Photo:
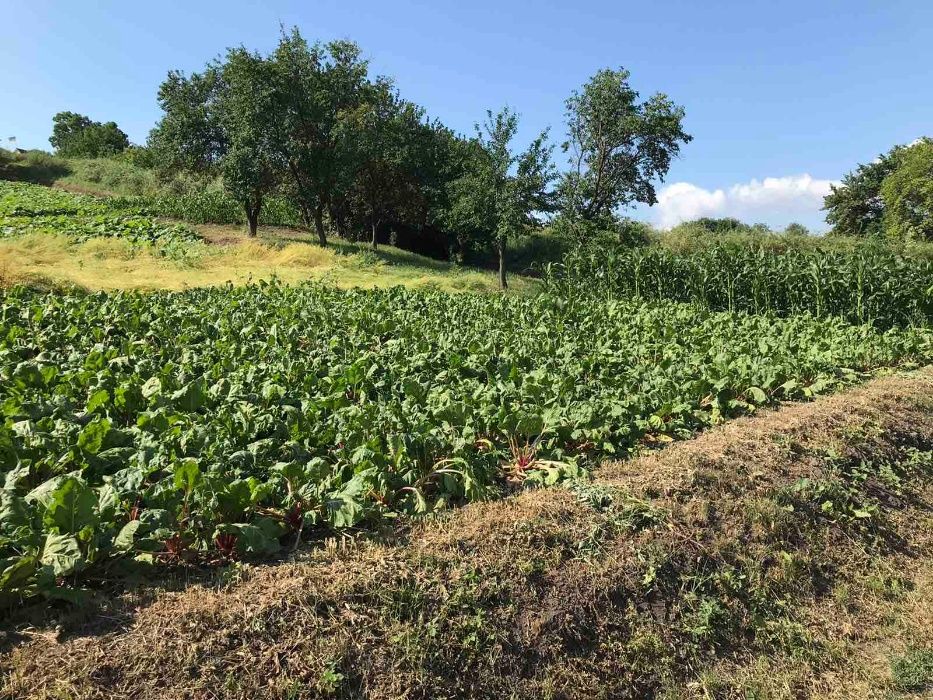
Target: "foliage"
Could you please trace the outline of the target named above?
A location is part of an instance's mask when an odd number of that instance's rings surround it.
[[[902,239],[917,239],[933,242],[933,140],[928,139],[903,150],[896,168],[885,179],[881,187],[881,197],[885,208],[884,222],[888,235]]]
[[[274,197],[283,198],[305,226],[315,228],[320,244],[326,245],[325,215],[341,236],[355,240],[365,230],[375,245],[381,226],[419,230],[438,221],[451,171],[452,135],[437,122],[427,122],[422,109],[400,98],[386,78],[369,79],[368,66],[357,46],[349,41],[309,44],[296,29],[282,35],[276,50],[266,57],[235,48],[191,78],[172,71],[159,92],[165,116],[149,137],[152,154],[162,172],[184,170],[209,176],[219,174],[233,199],[240,202],[253,233],[262,205]]]
[[[124,208],[111,201],[86,195],[80,195],[30,184],[0,181],[0,238],[38,232],[63,233],[76,242],[98,237],[114,237],[142,244],[191,243],[201,240],[197,234],[184,226],[160,223],[136,207]]]
[[[611,221],[616,211],[635,202],[651,205],[656,203],[654,180],[664,180],[672,159],[679,154],[681,146],[693,139],[683,131],[684,108],[676,105],[664,94],[658,93],[641,103],[637,102],[639,94],[629,86],[630,73],[624,69],[614,70],[604,69],[597,72],[583,87],[581,92],[574,92],[566,103],[568,136],[562,147],[568,155],[569,168],[559,187],[561,210],[568,223],[568,229],[579,239],[589,238],[595,230],[612,228]]]
[[[355,174],[350,191],[357,201],[357,209],[363,212],[371,232],[371,245],[376,249],[378,227],[391,213],[404,209],[417,194],[417,162],[415,156],[419,131],[423,118],[423,110],[410,103],[401,100],[388,83],[378,83],[370,87],[370,97],[356,109],[343,114],[336,128],[336,136],[347,165]]]
[[[256,556],[276,551],[286,536],[319,527],[343,528],[401,513],[417,514],[488,496],[505,485],[577,474],[580,457],[621,452],[643,440],[668,439],[775,400],[814,395],[874,367],[931,358],[930,338],[918,332],[879,333],[833,320],[787,319],[707,312],[675,304],[602,303],[403,291],[345,292],[312,285],[271,285],[164,293],[77,294],[13,288],[0,296],[0,465],[4,478],[0,516],[1,589],[9,595],[62,595],[78,574],[113,557]]]
[[[886,153],[879,155],[873,162],[858,165],[856,170],[845,175],[839,186],[833,185],[831,193],[824,198],[824,208],[827,212],[826,220],[833,228],[833,234],[862,237],[883,235],[885,226],[885,202],[882,196],[882,186],[886,178],[896,170],[902,157],[912,146],[897,145]],[[921,139],[922,144],[930,139]]]
[[[933,649],[911,648],[903,655],[891,660],[891,673],[895,688],[900,691],[913,692],[922,692],[933,688]]]
[[[119,129],[115,122],[94,122],[87,117],[73,112],[58,112],[53,118],[53,133],[49,140],[59,156],[68,157],[81,157],[94,158],[113,155],[123,151],[130,145],[127,135]]]
[[[203,174],[219,173],[229,194],[243,208],[250,235],[256,236],[262,203],[280,181],[279,151],[274,139],[275,101],[271,66],[265,59],[242,48],[229,50],[223,61],[215,61],[201,73],[187,77],[178,72],[171,72],[160,88],[159,99],[165,115],[150,136],[150,149],[161,170],[166,173],[179,166]]]
[[[546,143],[547,133],[543,132],[535,138],[525,151],[518,154],[514,153],[512,143],[518,128],[518,119],[515,113],[506,108],[495,115],[489,110],[485,124],[476,126],[477,134],[471,164],[464,175],[452,185],[454,190],[451,218],[457,225],[486,236],[486,245],[495,249],[498,255],[500,287],[507,288],[505,261],[508,242],[539,226],[534,214],[551,209],[551,203],[546,189],[555,176],[550,160],[551,148]]]
[[[801,237],[810,235],[809,229],[805,226],[796,222],[792,222],[786,226],[783,232],[785,236],[797,237]]]
[[[217,115],[213,110],[221,84],[221,75],[216,65],[211,64],[202,72],[186,76],[180,71],[170,71],[158,90],[158,101],[164,115],[149,135],[148,148],[152,151],[157,170],[164,174],[183,170],[201,173],[216,171],[219,162],[228,145]]]
[[[4,164],[0,165],[0,179],[51,185],[59,179],[69,174],[68,161],[43,151],[33,150],[22,153],[14,153],[0,149],[5,156],[1,159]]]
[[[712,309],[786,315],[809,313],[819,317],[840,316],[854,323],[870,323],[881,328],[913,324],[930,326],[933,322],[933,259],[913,257],[882,245],[845,252],[830,248],[791,246],[778,253],[756,244],[736,245],[715,243],[683,254],[659,247],[626,249],[619,247],[585,248],[571,251],[561,264],[548,266],[546,284],[553,294],[563,297],[632,298],[672,300],[697,304]]]
[[[340,230],[345,226],[346,202],[353,179],[352,168],[340,146],[338,127],[341,115],[359,108],[369,85],[368,66],[356,44],[346,41],[309,45],[295,27],[289,34],[283,33],[278,46],[270,58],[274,68],[277,106],[277,143],[288,170],[284,177],[286,190],[300,212],[305,225],[310,226],[313,222],[320,244],[327,244],[323,216],[327,211]]]

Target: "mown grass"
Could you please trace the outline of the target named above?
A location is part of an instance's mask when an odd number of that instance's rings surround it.
[[[97,290],[134,289],[163,289],[174,290],[215,285],[231,282],[235,284],[274,278],[287,282],[318,280],[343,288],[375,288],[399,285],[415,288],[431,287],[448,291],[489,292],[497,289],[497,280],[493,272],[463,268],[387,246],[374,253],[360,245],[339,241],[326,249],[273,231],[259,240],[246,240],[235,226],[221,227],[214,226],[210,229],[227,237],[218,245],[199,245],[162,249],[134,245],[118,239],[95,239],[80,243],[71,242],[64,236],[40,233],[0,241],[0,284],[28,283],[77,286]],[[524,293],[533,288],[534,282],[514,275],[511,288],[514,293]]]

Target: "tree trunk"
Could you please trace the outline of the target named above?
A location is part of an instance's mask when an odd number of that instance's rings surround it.
[[[505,239],[500,239],[498,244],[499,266],[499,281],[500,289],[504,291],[508,286],[507,281],[505,260],[506,244]]]
[[[320,246],[327,246],[327,241],[323,223],[323,204],[318,204],[314,211],[314,224]]]
[[[248,204],[245,206],[248,226],[248,235],[251,237],[256,237],[258,232],[258,220],[260,208],[260,205],[252,206]]]
[[[378,250],[377,233],[377,223],[375,218],[372,218],[372,237],[371,246],[373,250]]]

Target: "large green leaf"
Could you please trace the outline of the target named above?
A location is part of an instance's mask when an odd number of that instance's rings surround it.
[[[77,539],[73,535],[50,533],[47,537],[42,551],[41,564],[49,568],[55,577],[67,576],[78,571],[83,567],[85,560]]]

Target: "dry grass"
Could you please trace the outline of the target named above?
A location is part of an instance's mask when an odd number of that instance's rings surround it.
[[[227,578],[184,584],[179,574],[164,591],[145,587],[125,592],[77,615],[42,614],[13,628],[2,662],[8,697],[137,698],[367,697],[372,698],[510,697],[515,698],[897,698],[890,660],[912,648],[933,648],[933,541],[931,470],[921,464],[901,495],[885,494],[871,478],[858,488],[879,495],[880,511],[868,530],[810,509],[804,500],[790,511],[781,499],[800,478],[838,479],[840,465],[903,463],[912,448],[933,448],[933,370],[883,378],[840,395],[743,419],[635,460],[606,465],[589,485],[524,492],[498,503],[477,504],[381,540],[332,541],[287,563],[234,568]]]
[[[202,226],[206,240],[214,242],[161,255],[157,249],[133,246],[117,239],[93,239],[83,243],[72,243],[65,237],[46,234],[36,234],[0,241],[0,284],[27,283],[75,285],[90,289],[165,289],[174,290],[231,283],[240,284],[274,277],[289,283],[315,279],[342,287],[372,288],[399,285],[411,287],[433,287],[450,291],[493,291],[498,287],[494,273],[457,267],[386,246],[375,256],[360,246],[339,242],[325,248],[300,240],[299,232],[272,228],[259,240],[247,239],[238,227]],[[514,291],[520,293],[531,288],[532,282],[516,276],[513,280]]]

